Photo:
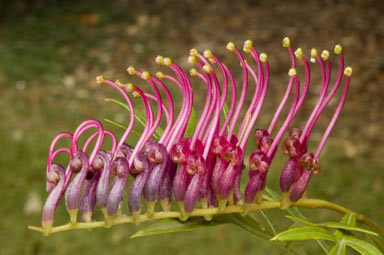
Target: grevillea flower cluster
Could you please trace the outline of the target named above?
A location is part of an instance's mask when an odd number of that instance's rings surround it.
[[[160,202],[163,212],[170,212],[172,199],[178,204],[180,220],[186,220],[196,208],[217,208],[218,213],[225,211],[228,206],[236,205],[242,207],[245,215],[254,204],[262,202],[269,168],[279,147],[288,158],[280,176],[280,186],[283,193],[282,208],[289,206],[303,197],[312,176],[320,173],[319,157],[340,113],[346,98],[352,72],[350,67],[345,68],[341,45],[336,45],[334,51],[339,58],[338,75],[331,86],[331,73],[330,53],[325,49],[320,55],[312,48],[309,60],[300,48],[293,52],[288,38],[284,38],[283,45],[287,49],[291,64],[288,74],[289,78],[284,95],[273,116],[267,129],[258,128],[257,123],[269,86],[270,69],[267,54],[258,52],[249,40],[244,43],[243,54],[232,42],[227,44],[227,49],[234,54],[234,61],[239,62],[242,70],[242,80],[237,81],[229,68],[209,49],[201,53],[195,49],[191,50],[188,60],[194,67],[189,72],[196,80],[194,85],[186,73],[168,57],[156,56],[156,63],[169,68],[168,74],[159,72],[155,75],[131,67],[127,69],[129,75],[141,77],[151,88],[154,94],[145,92],[136,85],[111,80],[101,76],[96,81],[118,91],[123,97],[130,113],[130,121],[122,137],[118,139],[97,120],[91,119],[82,122],[73,133],[61,132],[51,142],[46,170],[46,189],[49,194],[43,209],[42,224],[45,233],[49,234],[53,226],[54,214],[59,202],[64,198],[71,225],[77,225],[79,208],[84,222],[93,222],[92,215],[96,207],[102,211],[105,226],[111,226],[118,217],[131,217],[132,222],[139,223],[143,213],[150,219],[156,212],[156,204]],[[300,127],[289,127],[303,104],[310,86],[310,61],[320,66],[322,78],[320,87],[313,88],[320,91],[313,109],[304,126]],[[335,111],[315,152],[308,152],[309,137],[319,117],[342,84],[343,76],[345,77],[343,90]],[[206,95],[203,109],[192,136],[186,136],[187,126],[193,110],[194,102],[193,86],[206,85]],[[135,120],[135,111],[130,96],[142,99],[145,109],[145,123],[143,132],[135,145],[125,144],[132,131]],[[176,87],[183,95],[180,110],[176,118],[170,87]],[[69,154],[70,159],[66,167],[53,162],[60,153]],[[248,139],[256,139],[257,147],[249,156],[244,154]],[[166,125],[159,139],[153,137],[165,115]],[[70,147],[55,148],[60,139],[70,139]],[[85,135],[87,130],[95,130],[81,147],[78,141]],[[299,63],[305,70],[304,79],[300,80],[296,67]],[[106,139],[112,139],[112,147],[105,151],[101,149]],[[287,113],[280,126],[276,125],[283,111]],[[241,179],[246,180],[245,191],[240,190]],[[129,193],[127,201],[122,200],[125,192]],[[206,214],[204,219],[211,220],[213,215]],[[153,103],[157,105],[155,115],[152,107]],[[91,154],[87,152],[92,143]],[[249,55],[249,60],[245,59],[244,54]],[[246,98],[251,102],[246,105]],[[291,103],[287,104],[291,95]]]

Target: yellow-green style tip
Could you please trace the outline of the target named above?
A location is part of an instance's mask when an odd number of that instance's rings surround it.
[[[349,77],[352,76],[353,70],[350,66],[347,66],[344,71],[344,74]]]
[[[296,57],[299,59],[301,59],[303,56],[303,52],[301,48],[298,48],[295,52]]]
[[[198,52],[196,48],[194,48],[189,51],[190,56],[197,56]]]
[[[283,40],[282,45],[283,43],[283,47],[287,47],[285,48],[290,47],[290,41],[289,37],[284,37]]]
[[[235,49],[235,44],[233,42],[229,42],[226,46],[226,49],[230,51],[234,51]]]
[[[190,72],[189,72],[191,76],[196,76],[197,74],[197,70],[194,68],[190,69]]]
[[[105,81],[103,76],[99,76],[96,78],[96,82],[99,84],[103,84]]]
[[[288,73],[289,76],[293,78],[297,76],[297,70],[295,68],[291,68]]]
[[[164,74],[162,72],[158,71],[156,74],[156,75],[159,79],[163,79],[164,78]]]
[[[212,57],[212,51],[208,49],[203,52],[204,57],[208,59]]]
[[[166,58],[164,58],[164,65],[169,66],[173,65],[172,64],[172,62],[170,58],[168,57]]]
[[[158,55],[155,59],[155,62],[158,64],[163,64],[164,62],[164,57],[159,55],[159,57]]]
[[[206,63],[203,67],[203,69],[206,73],[210,73],[212,70],[211,66],[207,64]]]
[[[337,44],[336,46],[335,44],[334,53],[338,55],[342,53],[342,46],[339,44]]]
[[[145,71],[143,73],[142,71],[141,78],[147,80],[151,77],[150,76],[149,72]]]
[[[128,74],[133,75],[135,75],[136,71],[134,67],[132,66],[128,67],[127,70]]]
[[[188,59],[188,63],[192,64],[196,63],[196,57],[194,56],[189,56]]]
[[[328,50],[323,50],[323,52],[321,54],[321,58],[325,61],[329,59],[329,56],[330,54]]]

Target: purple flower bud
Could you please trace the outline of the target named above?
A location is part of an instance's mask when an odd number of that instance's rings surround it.
[[[258,145],[259,147],[260,141],[264,136],[268,136],[270,135],[267,130],[261,129],[262,128],[257,128],[256,130],[255,128],[254,135],[255,137]]]
[[[293,128],[289,130],[289,136],[297,139],[300,139],[300,137],[302,134],[302,130],[301,130],[297,128]]]
[[[65,172],[62,166],[61,166],[57,164],[52,164],[50,169],[50,173],[55,172],[58,176],[59,177],[54,179],[58,181],[54,187],[52,188],[44,205],[42,213],[42,223],[43,227],[47,229],[48,233],[51,226],[52,226],[54,214],[57,207],[65,190]]]
[[[184,201],[185,197],[186,190],[188,186],[188,177],[190,176],[187,172],[186,167],[187,169],[186,165],[181,165],[176,173],[175,177],[173,181],[172,189],[174,197],[177,202],[180,202]]]
[[[229,164],[230,163],[221,158],[217,158],[217,159],[212,172],[211,183],[212,189],[214,193],[215,194],[219,194],[219,183],[222,175],[224,171],[225,171]]]
[[[249,158],[250,173],[252,169],[252,171],[257,171],[262,173],[266,173],[268,170],[270,163],[270,161],[268,157],[263,152],[259,151],[251,153],[251,154]]]
[[[93,212],[96,202],[96,192],[98,184],[98,183],[101,173],[100,171],[95,171],[92,175],[91,179],[85,181],[85,185],[80,202],[80,209],[83,216],[84,221],[89,222],[91,221],[92,212]]]
[[[156,201],[159,188],[162,177],[163,178],[168,161],[168,154],[164,145],[160,144],[156,142],[152,142],[147,146],[146,147],[146,151],[150,149],[147,148],[150,147],[152,151],[156,151],[161,154],[162,161],[156,163],[158,164],[156,164],[151,165],[152,169],[145,185],[144,192],[144,196],[146,200],[152,202]],[[156,147],[156,149],[153,148]]]
[[[305,153],[300,157],[299,162],[303,167],[307,169],[311,169],[314,173],[315,174],[319,174],[321,170],[320,167],[319,159],[314,157],[315,156],[311,153]]]
[[[312,171],[307,169],[305,169],[302,175],[296,183],[290,193],[289,197],[290,201],[295,202],[301,198],[306,189],[308,185],[312,175]]]
[[[289,190],[296,180],[296,169],[298,165],[298,159],[296,158],[291,158],[290,157],[285,165],[280,177],[280,187],[282,192],[288,192]]]
[[[159,142],[152,141],[148,141],[145,146],[144,150],[146,155],[147,155],[148,160],[152,163],[160,163],[164,161],[163,158],[164,154],[162,150],[158,147],[160,146],[163,146],[164,148],[164,145],[157,143]]]
[[[189,156],[191,153],[188,140],[184,139],[174,144],[171,150],[171,156],[172,160],[176,163],[186,164]]]
[[[93,165],[95,165],[98,167],[94,170],[98,169],[102,165],[103,167],[99,181],[96,190],[96,198],[99,208],[103,210],[103,209],[107,207],[107,203],[109,191],[109,185],[111,173],[111,162],[110,158],[107,154],[107,153],[103,151],[99,151],[97,154]]]
[[[49,193],[55,188],[58,183],[60,179],[60,175],[56,172],[58,171],[50,171],[47,176],[46,189],[47,192]]]
[[[224,147],[225,147],[229,144],[225,137],[226,136],[216,136],[213,140],[211,147],[211,150],[213,154],[217,156],[221,155],[224,151]]]
[[[273,141],[273,139],[269,136],[265,136],[261,138],[259,144],[258,142],[258,147],[262,153],[267,154],[271,145],[272,145]]]
[[[184,209],[187,213],[192,212],[195,206],[201,185],[203,178],[204,180],[204,175],[195,174],[192,178],[189,184],[185,194],[184,207]]]
[[[137,175],[130,189],[129,196],[129,207],[130,211],[134,214],[136,212],[140,212],[141,208],[141,197],[145,184],[150,173],[150,167],[149,162],[147,158],[143,153],[138,153],[136,160],[135,158],[135,163],[140,161],[140,165],[142,165],[144,169],[144,171]]]
[[[234,186],[235,179],[237,172],[237,171],[241,171],[241,165],[235,166],[233,164],[229,164],[227,168],[221,176],[218,188],[218,193],[221,199],[224,200],[228,200],[230,194]]]
[[[76,166],[76,171],[81,163],[81,171],[77,174],[69,185],[66,191],[65,198],[66,207],[71,216],[71,222],[74,223],[76,222],[76,216],[78,208],[78,202],[82,186],[83,183],[87,175],[89,168],[89,164],[87,155],[81,151],[77,151],[74,155],[71,161],[71,167],[73,170],[72,166]]]
[[[243,203],[242,199],[242,195],[240,189],[241,180],[242,170],[243,170],[245,166],[244,163],[242,163],[241,168],[237,173],[235,179],[234,188],[233,199],[235,204],[239,204],[239,205]]]
[[[252,177],[248,183],[245,190],[244,195],[245,203],[250,204],[255,200],[257,193],[260,190],[262,190],[263,184],[264,180],[265,182],[266,175],[265,173],[257,172],[252,176]]]
[[[283,154],[287,155],[290,157],[294,158],[299,157],[302,153],[302,147],[300,142],[299,139],[296,138],[292,136],[288,136],[284,141],[282,145],[282,148]]]
[[[221,157],[228,162],[231,162],[233,165],[238,166],[240,165],[243,159],[243,155],[242,151],[240,147],[235,145],[236,144],[228,144],[224,149],[224,151]]]
[[[204,175],[204,174],[206,170],[206,163],[203,157],[192,154],[188,158],[187,165],[187,169],[186,169],[188,174],[193,175],[196,173],[199,175]]]
[[[212,153],[209,153],[207,157],[206,165],[206,169],[204,175],[204,177],[201,184],[199,195],[199,200],[208,198],[209,189],[211,188],[210,181],[211,181],[213,168],[215,164],[216,160],[216,156]]]
[[[165,168],[163,176],[161,179],[158,191],[158,200],[162,201],[163,209],[164,211],[169,210],[172,196],[172,187],[173,181],[175,177],[177,166],[177,164],[173,162],[171,158],[169,156],[168,158],[168,162]]]
[[[120,203],[122,200],[126,183],[129,175],[128,163],[126,159],[127,158],[119,157],[112,161],[111,169],[112,167],[112,173],[116,172],[117,174],[120,173],[120,174],[116,176],[113,182],[108,198],[107,205],[107,209],[108,215],[112,216],[116,216]]]

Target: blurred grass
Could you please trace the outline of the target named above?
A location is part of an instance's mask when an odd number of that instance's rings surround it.
[[[157,54],[169,56],[188,70],[185,59],[191,46],[203,50],[208,46],[227,63],[235,59],[223,49],[226,42],[231,41],[238,43],[250,37],[256,47],[269,54],[272,69],[271,88],[258,126],[266,126],[283,92],[288,64],[287,54],[280,44],[283,37],[288,34],[295,45],[301,45],[306,52],[313,46],[331,48],[337,42],[344,44],[346,62],[354,67],[355,75],[345,108],[321,158],[323,173],[313,178],[308,192],[310,196],[327,199],[368,215],[380,225],[384,226],[383,211],[384,196],[383,192],[384,168],[382,127],[384,123],[383,108],[384,52],[379,50],[384,40],[384,18],[377,13],[384,10],[381,2],[308,1],[305,5],[294,2],[288,4],[275,1],[241,2],[233,5],[228,1],[197,2],[127,1],[64,2],[36,0],[32,1],[0,1],[0,71],[0,135],[2,175],[0,179],[0,199],[2,206],[0,213],[0,254],[131,254],[168,253],[187,254],[281,254],[281,250],[271,244],[257,240],[232,225],[207,230],[134,239],[128,239],[138,227],[128,225],[86,232],[82,231],[59,233],[47,238],[27,230],[27,225],[38,225],[40,221],[39,205],[46,197],[44,175],[47,153],[51,139],[60,131],[72,131],[85,118],[110,119],[127,122],[127,117],[122,109],[112,104],[104,103],[104,97],[120,98],[113,90],[95,85],[95,76],[102,74],[127,81],[126,66],[133,65],[153,72],[159,68],[152,61]],[[268,181],[268,185],[278,190],[278,177],[285,158],[279,155],[273,165]],[[312,219],[337,218],[341,216],[322,210],[303,210]],[[312,139],[313,147],[320,138],[331,112],[321,119]],[[307,102],[295,124],[300,127],[312,106]],[[56,216],[58,222],[65,222],[68,217],[62,204]],[[288,224],[279,211],[267,212],[284,225]],[[314,243],[305,243],[304,248],[311,254],[320,251]],[[105,123],[106,128],[122,133],[117,128]],[[196,88],[196,102],[203,90]],[[236,73],[240,70],[236,61],[232,66]],[[247,149],[255,148],[251,140]],[[319,77],[314,67],[314,80]],[[351,19],[343,19],[347,13]]]

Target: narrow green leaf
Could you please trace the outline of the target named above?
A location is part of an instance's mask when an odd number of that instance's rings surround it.
[[[384,252],[384,244],[382,240],[378,237],[372,235],[368,235],[369,238],[375,243],[377,248],[382,252]]]
[[[350,226],[355,226],[356,224],[356,213],[352,212],[347,212],[349,213],[345,214],[341,222],[342,223],[343,223]]]
[[[301,240],[320,239],[333,241],[336,242],[336,240],[332,233],[324,228],[311,226],[306,226],[304,227],[296,228],[287,230],[276,235],[272,240],[284,240],[288,241]]]
[[[346,255],[346,247],[345,238],[342,238],[331,250],[329,254],[332,255]]]
[[[229,117],[228,116],[229,108],[227,103],[225,102],[223,106],[223,113],[225,118]]]
[[[187,126],[184,136],[185,137],[190,137],[194,134],[196,127],[196,113],[193,107],[191,113]]]
[[[302,223],[306,225],[312,226],[316,226],[316,224],[311,222],[305,218],[301,217],[300,217],[289,215],[284,216],[290,219],[295,222]]]
[[[105,119],[103,120],[118,127],[124,129],[128,128],[127,127],[123,125],[109,119]],[[141,133],[135,130],[131,130],[131,133],[139,137],[141,136]]]
[[[146,125],[146,118],[145,114],[138,110],[134,110],[135,118],[144,128]],[[127,104],[115,99],[110,98],[106,98],[105,101],[106,102],[112,102],[121,106],[129,112],[130,112],[130,110]],[[155,131],[153,135],[153,137],[157,140],[159,140],[164,130],[160,127],[158,127]]]
[[[362,232],[368,234],[378,236],[378,234],[374,232],[360,227],[347,225],[343,223],[337,222],[322,222],[324,223],[320,223],[316,224],[317,226],[330,228],[334,228],[347,230],[354,231]]]
[[[176,232],[189,231],[203,228],[212,227],[229,223],[215,218],[211,221],[207,221],[200,217],[194,217],[184,222],[177,219],[165,219],[157,221],[141,229],[130,237],[132,238],[153,235],[158,234]],[[221,217],[216,217],[219,218]]]
[[[365,241],[359,239],[351,235],[345,235],[345,239],[346,245],[352,248],[361,254],[366,255],[383,255],[383,253],[374,246],[371,244]]]
[[[251,217],[247,215],[248,216],[240,216],[242,215],[235,213],[237,214],[233,214],[223,215],[229,223],[235,224],[237,226],[247,231],[256,237],[263,240],[269,241],[273,236],[274,235],[267,230],[266,230],[264,226],[261,225]]]
[[[274,226],[272,222],[266,214],[266,213],[263,212],[263,210],[259,210],[259,212],[264,218],[270,227],[274,235],[278,234],[277,233]]]

